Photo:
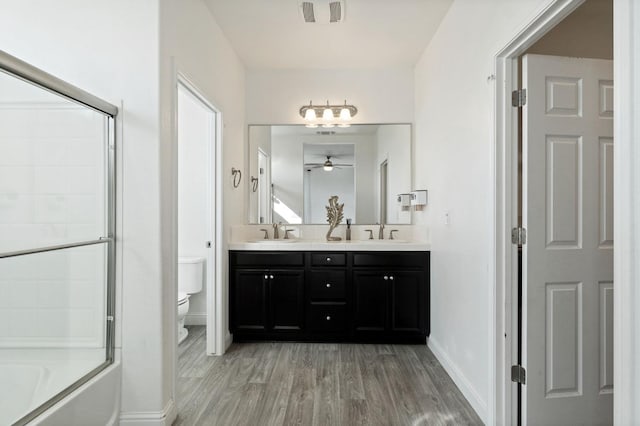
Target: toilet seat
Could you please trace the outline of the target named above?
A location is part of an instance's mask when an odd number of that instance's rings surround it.
[[[189,294],[183,292],[179,292],[178,295],[178,305],[181,305],[188,301],[189,297]]]

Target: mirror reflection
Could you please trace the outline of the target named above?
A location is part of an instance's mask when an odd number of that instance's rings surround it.
[[[307,128],[301,125],[249,125],[249,223],[326,224],[326,206],[330,196],[338,194],[340,203],[344,203],[344,217],[352,219],[354,224],[388,223],[393,224],[409,224],[411,220],[410,212],[400,206],[397,195],[411,191],[411,129],[409,124],[377,124],[373,125],[355,125],[345,128]]]

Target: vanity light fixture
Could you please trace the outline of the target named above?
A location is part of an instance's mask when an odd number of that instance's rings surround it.
[[[349,127],[352,117],[356,115],[358,111],[354,105],[348,105],[345,99],[344,105],[330,105],[328,100],[326,106],[314,105],[311,101],[309,105],[302,106],[299,111],[300,115],[306,120],[306,127],[314,128],[318,127],[318,117],[322,117],[321,121],[322,127],[328,128],[336,126],[343,127]]]

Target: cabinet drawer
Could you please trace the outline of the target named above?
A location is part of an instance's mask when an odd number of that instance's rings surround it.
[[[429,252],[358,252],[353,254],[353,267],[362,267],[366,266],[371,267],[409,267],[424,268],[429,262]]]
[[[231,253],[231,263],[240,266],[249,266],[254,265],[263,268],[269,268],[273,266],[304,266],[304,252],[258,252],[240,251]]]
[[[346,271],[342,270],[311,270],[310,289],[310,295],[312,299],[344,299],[346,295],[345,285],[346,287]]]
[[[309,327],[311,331],[320,332],[332,332],[334,333],[347,331],[346,318],[346,304],[310,304],[310,320]]]
[[[311,258],[311,262],[312,266],[342,266],[346,265],[346,253],[312,253]]]

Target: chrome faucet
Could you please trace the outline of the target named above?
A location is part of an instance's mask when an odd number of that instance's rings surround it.
[[[379,231],[378,239],[382,240],[383,238],[384,240],[384,224],[380,222]]]
[[[268,239],[269,238],[267,229],[260,229],[260,231],[264,232],[264,239]]]
[[[279,224],[274,223],[273,226],[274,231],[273,232],[273,239],[279,239]]]

